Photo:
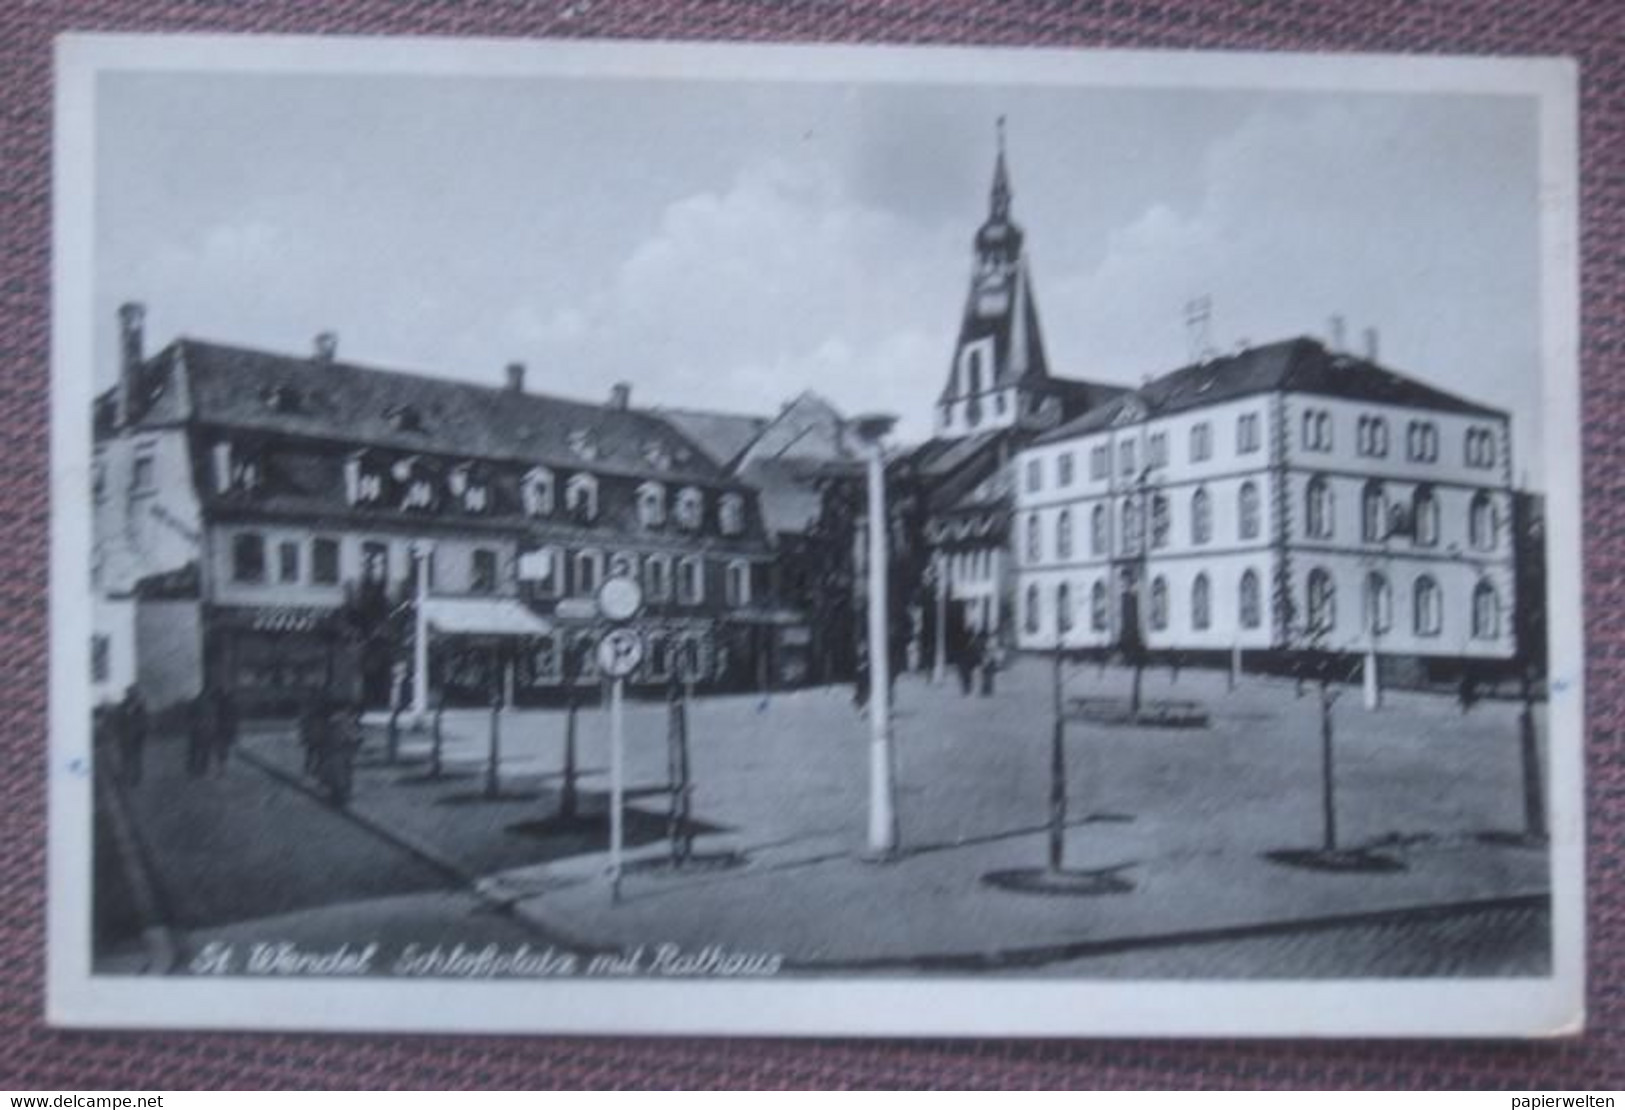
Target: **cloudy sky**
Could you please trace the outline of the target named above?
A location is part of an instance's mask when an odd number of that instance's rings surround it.
[[[1351,340],[1374,325],[1389,365],[1520,414],[1536,411],[1539,338],[1535,102],[1518,97],[921,86],[374,76],[186,75],[104,74],[97,89],[97,362],[106,381],[114,373],[114,306],[132,298],[148,303],[149,346],[183,335],[303,353],[319,330],[339,332],[341,358],[498,384],[505,362],[526,361],[533,389],[596,398],[624,378],[639,402],[765,412],[810,387],[848,410],[893,410],[907,438],[929,435],[931,402],[945,376],[969,277],[971,236],[985,214],[997,116],[1006,115],[1016,218],[1024,227],[1052,368],[1063,375],[1131,383],[1186,361],[1185,302],[1209,295],[1215,347],[1326,332],[1332,314],[1345,316]],[[1517,421],[1518,468],[1539,481],[1534,420]]]

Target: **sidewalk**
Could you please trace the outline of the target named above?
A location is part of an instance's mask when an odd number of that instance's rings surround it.
[[[1291,684],[1252,678],[1232,694],[1217,673],[1148,674],[1147,695],[1197,698],[1213,713],[1212,728],[1196,732],[1069,727],[1067,868],[1106,872],[1116,893],[1050,895],[1009,891],[984,881],[997,872],[1040,867],[1046,857],[1048,668],[1028,664],[1006,675],[995,698],[961,698],[956,690],[906,678],[898,687],[896,730],[902,857],[886,865],[860,862],[867,789],[866,726],[841,689],[704,700],[691,707],[698,859],[684,872],[654,864],[665,856],[665,794],[634,792],[627,809],[629,863],[619,904],[611,904],[606,868],[604,722],[597,709],[580,715],[581,820],[557,820],[563,713],[520,713],[502,721],[502,790],[494,801],[483,796],[488,714],[447,714],[446,778],[425,776],[426,736],[404,737],[400,766],[380,762],[381,736],[371,739],[351,807],[357,817],[461,874],[546,934],[592,951],[666,945],[778,956],[789,970],[1015,968],[1136,944],[1462,905],[1539,901],[1547,887],[1545,851],[1480,840],[1480,833],[1516,828],[1519,792],[1514,706],[1486,703],[1464,717],[1449,699],[1398,693],[1379,714],[1362,711],[1356,690],[1337,705],[1337,798],[1341,845],[1374,845],[1403,867],[1380,873],[1325,873],[1279,866],[1264,853],[1319,845],[1318,703],[1295,695]],[[665,781],[665,706],[643,703],[627,708],[628,783],[650,789]],[[296,778],[299,754],[290,734],[265,733],[246,738],[245,753]],[[1068,674],[1068,696],[1116,693],[1128,677],[1091,668]]]

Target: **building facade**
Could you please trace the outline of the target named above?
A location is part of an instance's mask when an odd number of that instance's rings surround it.
[[[1514,504],[1509,416],[1308,338],[1244,350],[1177,370],[1035,440],[1016,459],[1017,513],[1012,552],[1018,565],[1019,645],[1027,649],[1112,649],[1135,643],[1157,653],[1289,653],[1313,650],[1380,655],[1389,659],[1510,661],[1517,651]]]
[[[286,709],[315,690],[360,697],[372,707],[413,702],[418,636],[425,638],[431,699],[453,702],[539,701],[596,681],[591,645],[597,636],[592,598],[607,575],[631,575],[643,584],[645,654],[633,686],[663,686],[675,672],[706,686],[746,686],[755,682],[754,659],[794,616],[775,605],[768,546],[755,491],[730,477],[672,425],[631,405],[629,388],[617,385],[606,403],[591,404],[531,393],[517,364],[499,386],[486,387],[341,363],[332,336],[320,337],[311,357],[295,357],[179,339],[149,359],[142,353],[142,313],[128,305],[121,313],[122,361],[118,385],[97,401],[94,469],[97,630],[91,661],[102,694],[135,681],[158,706],[190,697],[210,682],[234,689],[249,708]]]

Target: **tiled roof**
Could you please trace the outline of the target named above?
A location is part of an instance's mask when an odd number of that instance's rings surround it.
[[[1468,400],[1359,357],[1331,352],[1315,339],[1301,337],[1252,348],[1175,370],[1122,395],[1039,437],[1038,443],[1061,441],[1111,426],[1126,408],[1138,405],[1150,416],[1172,414],[1264,392],[1294,392],[1469,415],[1500,417],[1506,413]]]
[[[753,415],[728,413],[695,409],[662,408],[652,410],[696,444],[719,466],[727,467],[754,441],[769,424],[768,418]]]
[[[735,486],[717,463],[673,425],[654,413],[335,361],[330,363],[182,338],[149,361],[146,374],[152,398],[139,422],[150,425],[190,420],[216,426],[464,458],[541,463],[608,474],[648,475],[664,481],[693,481],[715,486]]]

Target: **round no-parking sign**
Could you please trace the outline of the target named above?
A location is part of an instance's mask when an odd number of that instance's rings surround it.
[[[623,678],[636,669],[643,657],[643,646],[641,637],[631,629],[619,628],[607,631],[598,644],[597,657],[601,672],[611,678]]]

